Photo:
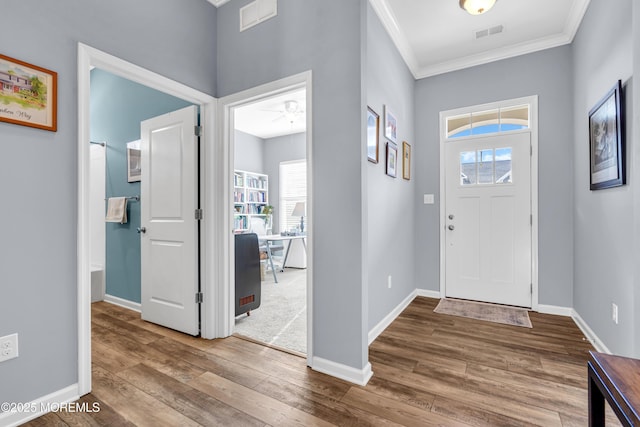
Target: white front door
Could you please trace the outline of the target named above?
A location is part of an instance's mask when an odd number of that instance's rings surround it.
[[[459,140],[450,140],[445,143],[446,168],[445,245],[445,258],[446,296],[481,301],[527,307],[532,307],[531,184],[530,132],[522,132]]]
[[[141,269],[142,319],[193,335],[199,334],[199,305],[196,301],[196,294],[199,290],[198,275],[198,224],[195,218],[195,210],[198,206],[198,140],[193,129],[197,123],[197,107],[192,106],[141,122],[142,143],[141,147],[142,163],[141,194]]]

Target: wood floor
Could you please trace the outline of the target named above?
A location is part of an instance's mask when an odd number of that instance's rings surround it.
[[[115,426],[182,426],[209,425],[232,426],[308,426],[321,425],[376,426],[400,425],[409,426],[587,426],[587,351],[593,349],[570,318],[531,313],[533,329],[495,324],[433,313],[438,300],[418,297],[369,348],[374,375],[365,388],[312,371],[305,366],[305,359],[234,337],[211,341],[192,338],[140,320],[139,314],[105,303],[92,305],[93,392],[81,399],[89,404],[99,403],[101,412],[61,412],[48,414],[29,423],[33,426],[77,426],[92,425]],[[618,424],[608,409],[608,426]]]

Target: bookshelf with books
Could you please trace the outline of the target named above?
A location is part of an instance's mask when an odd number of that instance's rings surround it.
[[[241,233],[249,230],[252,217],[259,217],[264,219],[267,223],[267,229],[269,229],[270,217],[266,212],[268,204],[268,175],[238,170],[234,170],[234,188],[233,192],[234,200],[234,223],[233,228],[235,233]]]

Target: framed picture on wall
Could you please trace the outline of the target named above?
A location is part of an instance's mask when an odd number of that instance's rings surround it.
[[[625,152],[624,129],[624,115],[622,98],[622,84],[620,79],[613,88],[593,107],[589,113],[590,172],[590,190],[596,190],[625,185]]]
[[[373,163],[378,163],[379,142],[379,115],[372,109],[368,106],[367,115],[367,156],[369,161]]]
[[[408,180],[410,180],[410,174],[411,154],[411,146],[407,142],[403,142],[403,179]]]
[[[32,127],[54,132],[57,131],[57,73],[22,61],[5,56],[0,54],[0,106],[0,121]]]
[[[394,113],[390,110],[388,106],[385,105],[384,111],[385,123],[385,137],[391,141],[395,143],[397,142],[397,119]]]
[[[141,159],[140,140],[127,143],[127,174],[128,182],[137,182],[141,181]]]
[[[397,174],[397,149],[395,145],[391,143],[387,143],[386,148],[386,174],[391,177],[395,178]]]

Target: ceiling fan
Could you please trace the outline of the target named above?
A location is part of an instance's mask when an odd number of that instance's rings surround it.
[[[301,107],[298,101],[291,100],[284,101],[283,109],[275,111],[273,110],[265,110],[268,111],[277,112],[281,114],[276,118],[271,121],[277,122],[285,120],[291,124],[305,117],[304,115],[304,111]]]

